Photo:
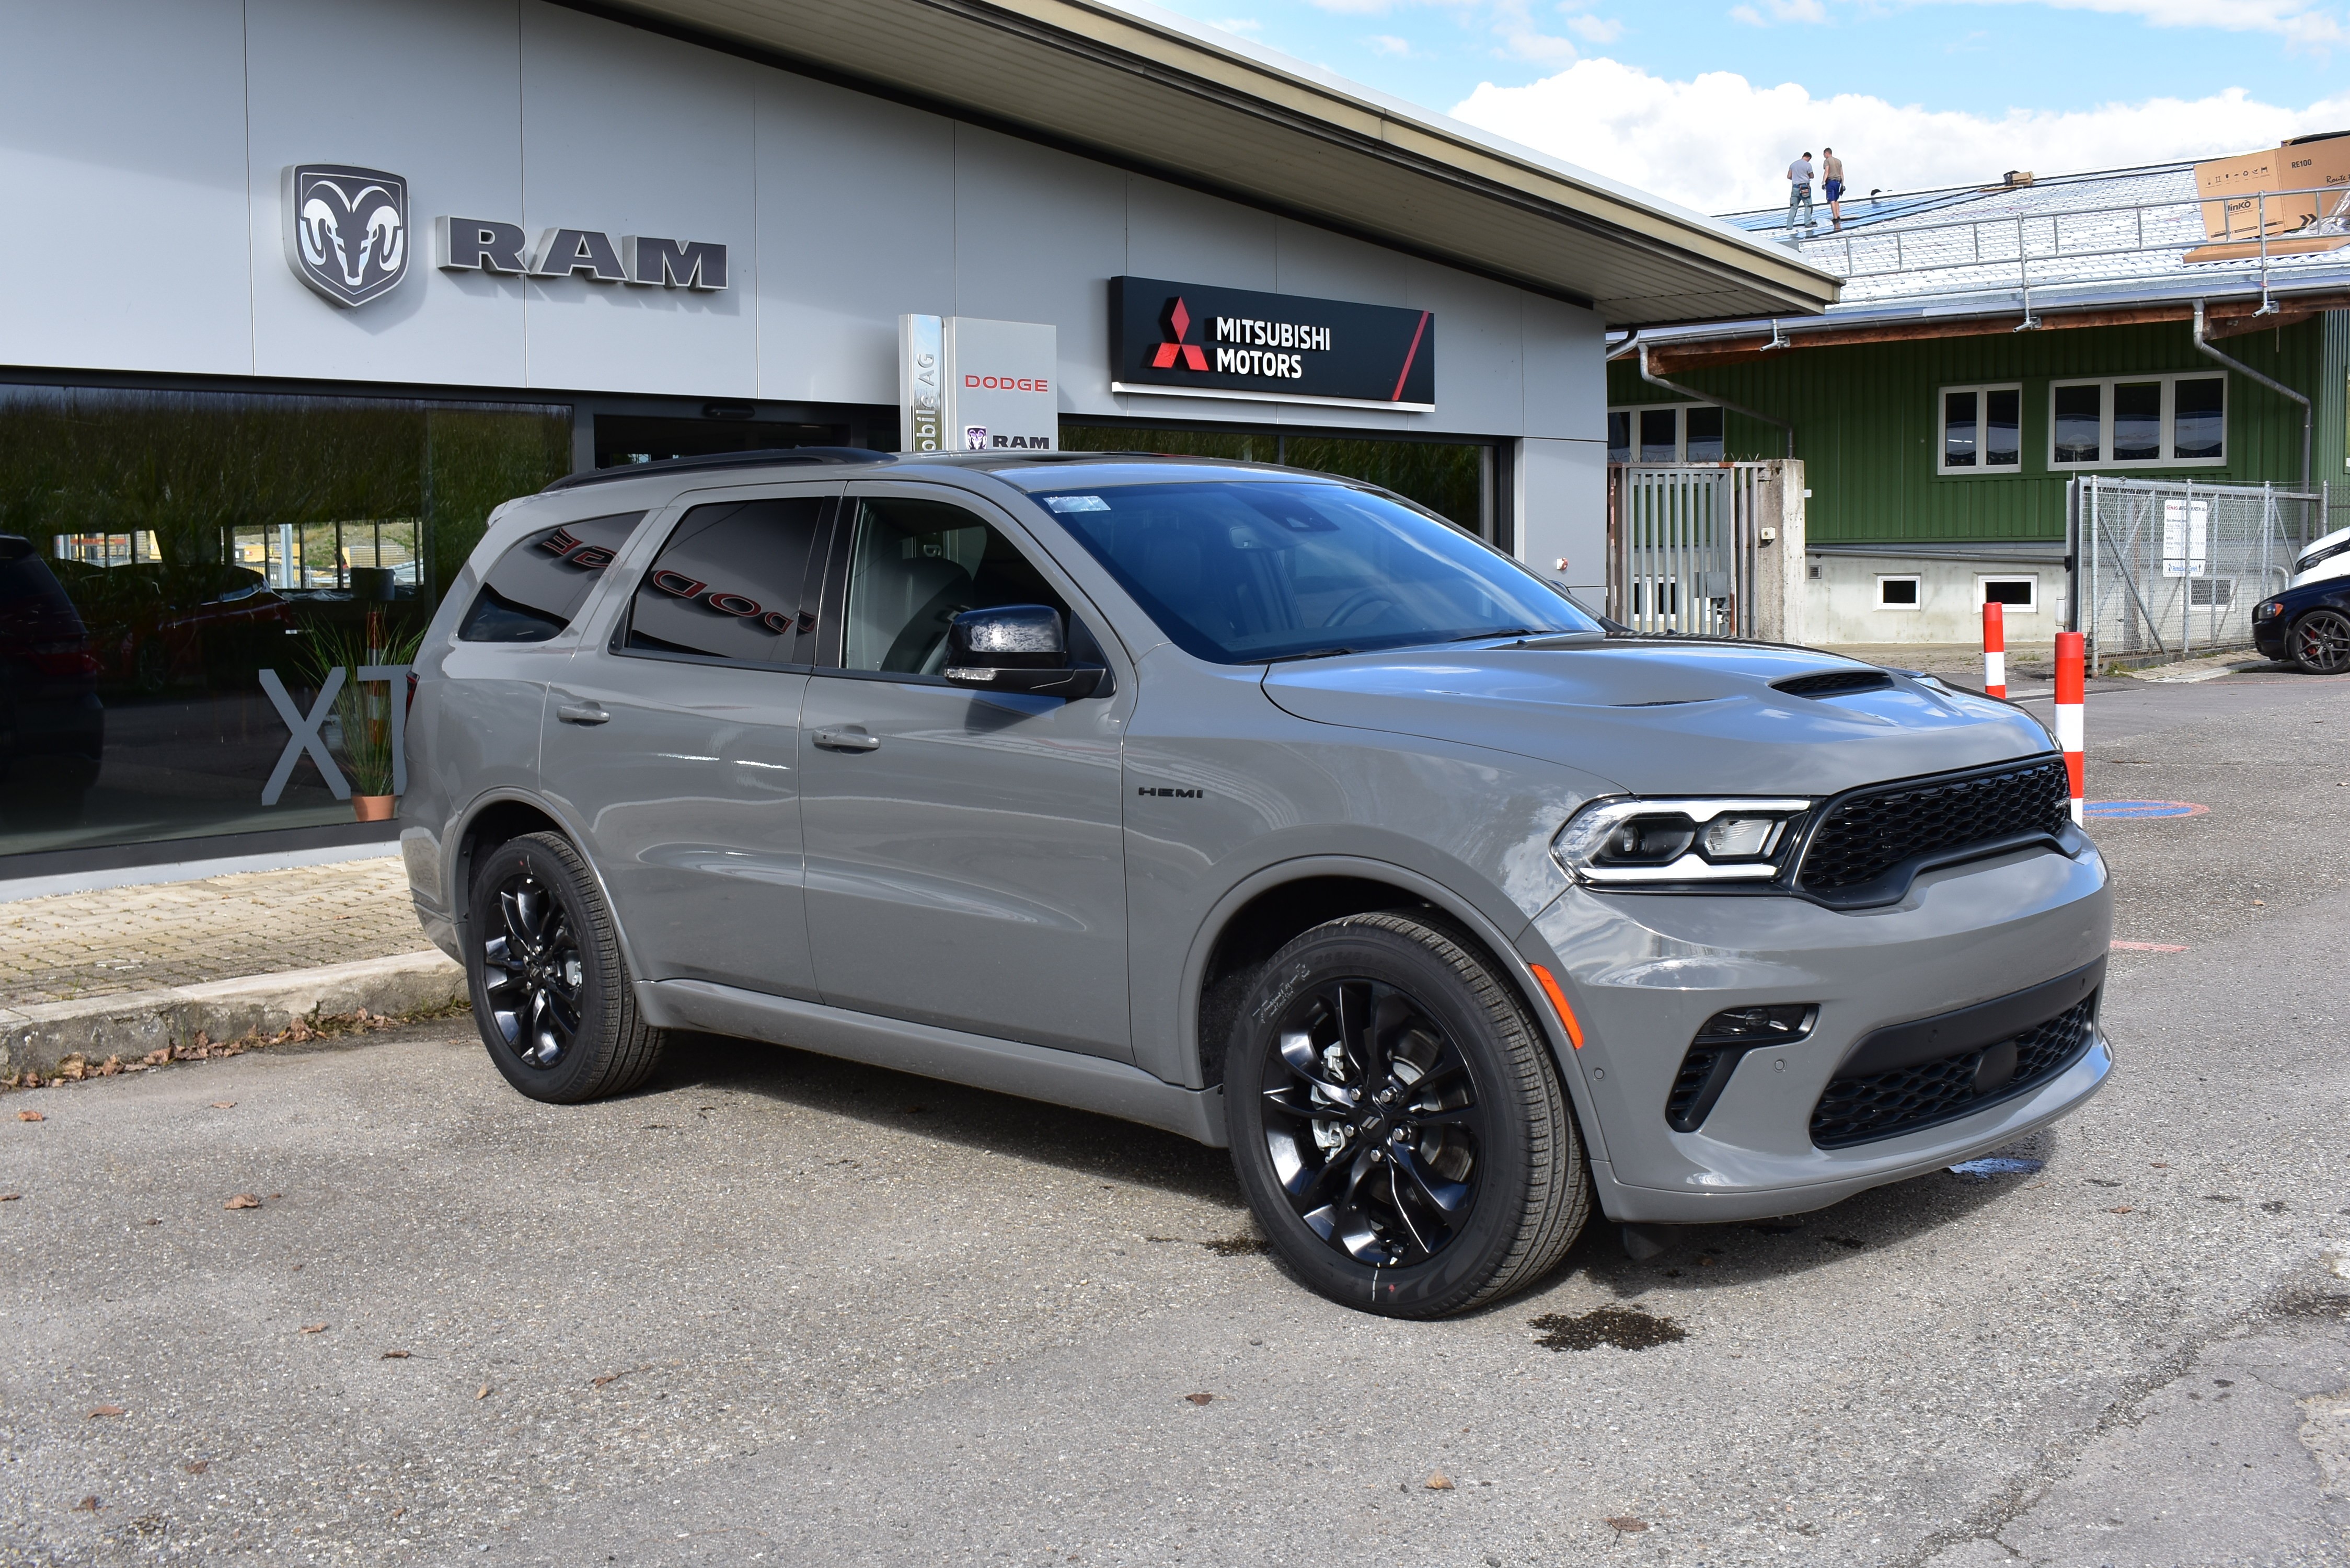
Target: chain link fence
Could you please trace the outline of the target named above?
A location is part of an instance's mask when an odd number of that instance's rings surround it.
[[[2090,668],[2114,659],[2181,659],[2251,645],[2251,608],[2289,583],[2297,554],[2328,529],[2329,493],[2299,493],[2274,488],[2081,476],[2068,483],[2068,521],[2077,563],[2075,626],[2086,635]]]

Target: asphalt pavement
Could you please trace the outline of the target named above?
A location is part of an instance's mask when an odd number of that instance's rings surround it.
[[[1541,1288],[1465,1320],[1401,1324],[1308,1295],[1258,1250],[1224,1157],[1155,1131],[774,1048],[691,1039],[644,1094],[583,1108],[540,1107],[507,1091],[466,1029],[438,1025],[0,1098],[0,1563],[1152,1563],[2162,1565],[2350,1563],[2350,1199],[2344,1175],[2346,1031],[2335,937],[2350,862],[2350,683],[2260,672],[2182,687],[2099,681],[2090,700],[2091,795],[2204,805],[2199,815],[2096,824],[2120,896],[2106,1023],[2120,1065],[2102,1096],[2015,1154],[2044,1168],[1978,1180],[1943,1172],[1780,1221],[1677,1231],[1665,1255],[1636,1264],[1598,1225]]]

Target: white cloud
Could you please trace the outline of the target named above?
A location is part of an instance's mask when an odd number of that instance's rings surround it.
[[[1391,35],[1375,35],[1364,38],[1364,43],[1376,53],[1397,57],[1409,57],[1414,54],[1409,40]]]
[[[1218,20],[1211,25],[1222,30],[1243,35],[1253,35],[1263,31],[1263,24],[1259,19],[1233,17]]]
[[[1959,3],[1987,5],[2042,4],[2056,8],[2137,17],[2151,25],[2165,27],[2206,27],[2230,31],[2256,31],[2278,34],[2299,43],[2321,45],[2344,41],[2346,36],[2330,10],[2308,4],[2308,0],[1955,0]]]
[[[1482,86],[1451,111],[1461,119],[1693,208],[1714,213],[1773,206],[1785,201],[1784,168],[1799,151],[1837,147],[1853,189],[1909,191],[1991,182],[2011,168],[2045,175],[2254,151],[2294,135],[2350,127],[2350,92],[2301,109],[2264,103],[2236,87],[2194,101],[2163,98],[2076,111],[2013,110],[1998,117],[1932,109],[1852,93],[1817,99],[1797,83],[1759,88],[1732,72],[1706,73],[1686,81],[1667,80],[1608,58],[1588,58],[1523,88]]]
[[[1565,26],[1586,44],[1604,45],[1612,43],[1623,34],[1625,27],[1621,21],[1586,14],[1569,14],[1565,18]]]
[[[1787,23],[1821,24],[1827,22],[1827,14],[1820,0],[1764,0],[1765,16],[1749,5],[1738,5],[1729,14],[1733,19],[1751,26],[1761,26]]]

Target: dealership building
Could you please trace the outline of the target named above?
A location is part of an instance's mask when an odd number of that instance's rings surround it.
[[[796,446],[1149,450],[1279,462],[1363,478],[1403,493],[1595,603],[1604,582],[1607,332],[1648,325],[1817,314],[1836,284],[1788,249],[1161,12],[1089,0],[659,0],[589,6],[509,0],[88,0],[72,6],[12,5],[0,75],[0,176],[12,233],[0,268],[0,882],[174,862],[344,853],[394,828],[354,818],[359,779],[326,776],[303,742],[347,750],[497,504],[572,471],[678,456]],[[333,664],[378,674],[330,684]]]

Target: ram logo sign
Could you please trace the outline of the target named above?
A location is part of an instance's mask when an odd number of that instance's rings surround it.
[[[334,305],[348,308],[364,305],[391,291],[407,276],[411,246],[408,183],[403,177],[377,170],[330,164],[289,166],[283,175],[288,265],[304,284]]]

